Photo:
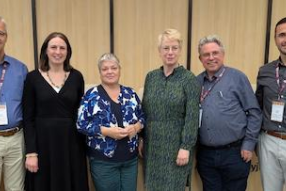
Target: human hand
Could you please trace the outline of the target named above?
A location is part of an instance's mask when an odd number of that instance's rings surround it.
[[[144,151],[143,153],[144,146],[144,142],[143,138],[139,138],[139,142],[138,149],[139,155],[142,159],[144,155],[143,156]]]
[[[132,125],[134,124],[130,125],[129,125],[124,128],[128,131],[128,135],[130,139],[135,136],[136,136],[137,132],[136,125]]]
[[[117,127],[108,127],[110,128],[105,127],[101,127],[101,131],[104,136],[107,136],[117,140],[119,140],[126,137],[127,135],[128,137],[128,132],[125,128]]]
[[[178,166],[182,166],[187,165],[189,161],[189,157],[190,153],[189,151],[184,149],[180,149],[177,156],[176,163]]]
[[[251,161],[253,153],[252,152],[252,151],[245,150],[241,150],[241,156],[245,162],[247,162]]]
[[[33,173],[36,173],[37,172],[39,168],[38,167],[38,159],[37,155],[31,155],[33,156],[28,156],[26,157],[25,166],[27,170]]]

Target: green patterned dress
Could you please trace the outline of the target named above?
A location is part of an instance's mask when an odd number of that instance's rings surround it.
[[[145,81],[143,101],[143,107],[146,117],[145,140],[145,184],[147,191],[184,191],[188,175],[191,171],[193,155],[193,149],[197,139],[199,103],[199,97],[200,89],[195,76],[190,71],[186,70],[182,65],[173,70],[175,71],[166,78],[163,72],[163,68],[152,71],[147,74]],[[182,167],[176,166],[176,160],[178,152],[180,148],[185,149],[190,151],[190,161],[188,165]]]

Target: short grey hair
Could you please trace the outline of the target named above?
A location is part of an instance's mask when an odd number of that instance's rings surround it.
[[[5,27],[5,31],[7,34],[7,25],[5,20],[1,15],[0,17],[0,23],[1,21],[4,25]]]
[[[98,66],[99,72],[102,66],[102,63],[106,61],[113,61],[118,64],[119,68],[121,68],[119,58],[118,60],[117,56],[111,53],[105,53],[99,58],[98,62]]]
[[[198,49],[198,53],[200,54],[202,46],[204,46],[206,44],[211,43],[215,43],[220,47],[223,52],[225,51],[224,47],[220,39],[217,35],[210,35],[206,36],[202,38],[199,40]]]

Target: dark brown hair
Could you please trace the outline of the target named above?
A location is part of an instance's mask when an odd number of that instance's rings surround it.
[[[69,71],[73,68],[72,67],[70,64],[70,59],[72,54],[72,50],[68,39],[63,33],[58,32],[54,32],[50,34],[49,34],[45,40],[41,48],[40,57],[39,64],[40,62],[40,69],[43,71],[47,71],[50,69],[48,55],[47,57],[46,50],[47,52],[48,43],[54,38],[58,37],[62,39],[66,43],[67,47],[67,56],[65,61],[64,62],[64,71]]]
[[[276,30],[279,25],[286,23],[286,17],[283,18],[279,21],[277,23],[275,27],[275,36],[276,34]]]

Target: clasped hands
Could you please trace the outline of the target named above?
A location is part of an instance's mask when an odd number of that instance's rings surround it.
[[[140,126],[141,126],[140,122],[138,122],[135,124],[129,125],[124,128],[118,127],[108,127],[110,128],[105,127],[101,127],[101,131],[104,136],[107,136],[112,138],[118,140],[122,139],[128,136],[130,139],[136,135],[141,129]]]

